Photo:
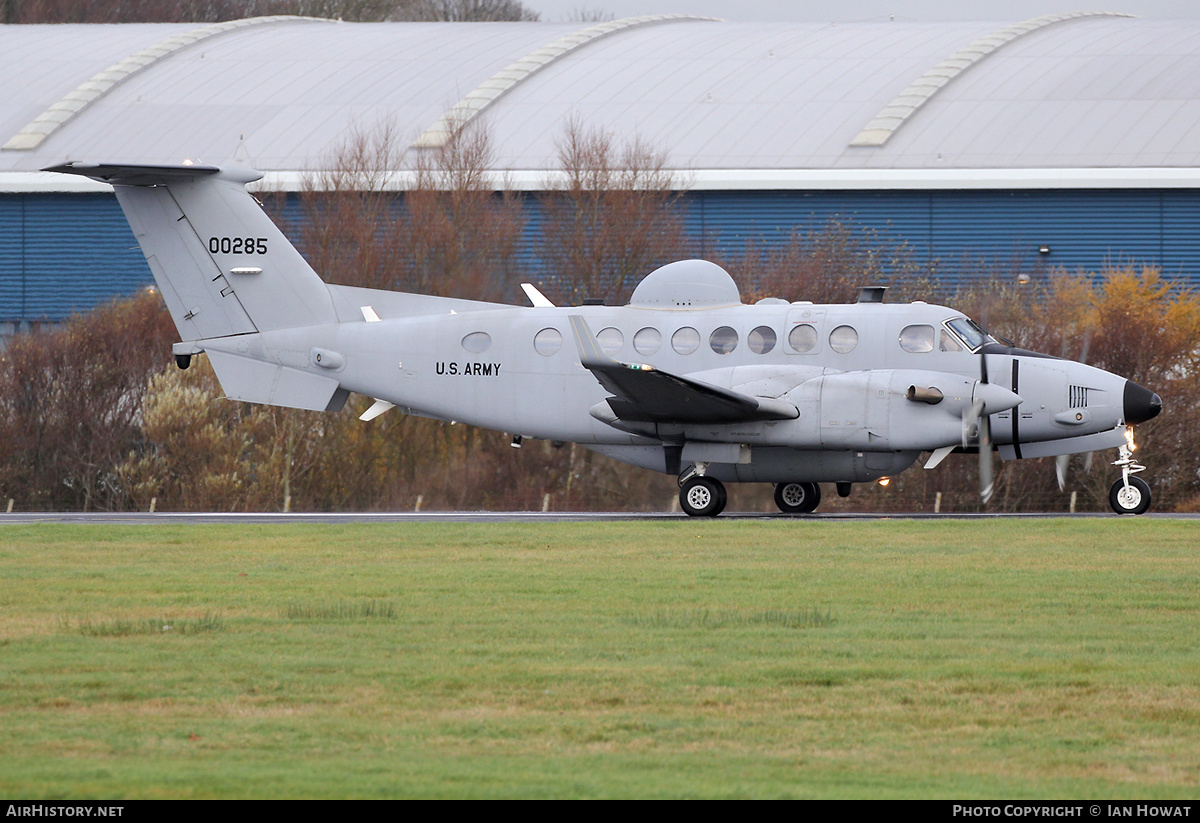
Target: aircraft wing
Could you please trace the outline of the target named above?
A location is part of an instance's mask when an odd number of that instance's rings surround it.
[[[631,422],[722,423],[753,420],[794,419],[800,414],[794,405],[771,398],[755,397],[656,369],[650,365],[625,364],[608,357],[599,347],[584,318],[573,314],[570,319],[582,365],[593,373],[602,386],[615,395],[606,401],[618,419]]]

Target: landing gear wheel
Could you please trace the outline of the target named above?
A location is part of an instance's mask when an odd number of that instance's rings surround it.
[[[1111,487],[1109,497],[1110,506],[1117,514],[1125,514],[1140,515],[1147,511],[1151,503],[1151,490],[1149,485],[1138,477],[1130,477],[1127,486],[1123,480],[1119,480]]]
[[[821,495],[819,484],[814,483],[786,482],[776,484],[775,488],[774,497],[776,504],[782,512],[789,514],[812,513],[820,503]]]
[[[691,516],[714,517],[722,512],[727,502],[727,493],[722,483],[715,479],[704,476],[692,476],[683,483],[680,490],[680,503],[684,512]]]

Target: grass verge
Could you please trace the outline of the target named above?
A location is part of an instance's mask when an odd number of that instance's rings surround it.
[[[1200,569],[1194,524],[1115,518],[1083,520],[901,522],[659,521],[625,523],[87,526],[51,524],[3,527],[0,537],[0,792],[9,797],[1107,797],[1194,797],[1200,782]]]

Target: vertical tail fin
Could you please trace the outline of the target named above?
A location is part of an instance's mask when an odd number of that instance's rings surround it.
[[[337,322],[328,288],[245,189],[245,184],[263,176],[255,171],[204,166],[149,166],[70,163],[45,170],[87,176],[113,185],[119,202],[142,249],[183,341]]]

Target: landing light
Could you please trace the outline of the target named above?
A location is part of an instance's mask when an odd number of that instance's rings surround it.
[[[1135,451],[1137,447],[1134,442],[1134,427],[1131,425],[1126,425],[1125,438],[1130,451]]]
[[[890,482],[890,477],[883,477],[878,480],[878,484],[882,487],[887,487]]]

